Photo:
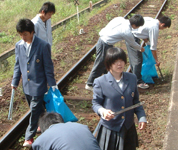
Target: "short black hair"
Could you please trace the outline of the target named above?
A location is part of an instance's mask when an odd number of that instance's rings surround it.
[[[105,66],[108,71],[109,71],[111,66],[112,66],[113,63],[114,65],[115,61],[117,61],[119,59],[123,60],[125,63],[126,65],[127,61],[127,57],[126,54],[123,49],[114,47],[110,48],[109,48],[106,53],[105,62]]]
[[[47,2],[43,3],[43,4],[40,10],[39,11],[40,14],[43,10],[45,13],[45,14],[49,12],[51,12],[55,13],[55,7],[54,3],[50,2]]]
[[[145,25],[144,24],[144,20],[142,16],[138,14],[134,15],[129,19],[131,25],[135,25],[137,27]]]
[[[160,21],[160,22],[165,24],[164,27],[168,27],[168,29],[171,25],[171,19],[167,16],[163,16],[157,19]]]
[[[24,18],[25,19],[20,19],[16,26],[16,28],[17,32],[21,33],[27,31],[31,33],[34,32],[34,25],[32,21],[30,19]]]
[[[41,114],[39,119],[38,124],[40,128],[41,132],[43,132],[47,129],[53,124],[62,123],[64,123],[64,121],[61,115],[60,114],[51,112],[52,113],[46,112]]]

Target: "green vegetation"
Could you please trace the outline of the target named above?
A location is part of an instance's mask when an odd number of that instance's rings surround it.
[[[42,5],[45,1],[43,0],[36,1],[34,0],[29,0],[25,1],[19,0],[5,0],[0,3],[0,14],[4,14],[0,16],[0,23],[1,21],[0,28],[0,53],[1,53],[11,48],[15,47],[15,43],[20,40],[20,38],[15,29],[16,24],[20,18],[27,18],[32,19],[38,12]],[[56,12],[52,17],[52,24],[54,24],[63,19],[75,13],[76,13],[76,7],[74,4],[73,0],[64,1],[62,0],[52,0],[56,7]],[[79,25],[78,24],[77,19],[73,19],[66,25],[60,27],[53,32],[53,46],[53,52],[56,53],[63,50],[56,50],[55,44],[62,40],[65,37],[70,34],[74,35],[78,35],[78,29],[75,28]],[[15,61],[14,56],[13,56],[9,58],[8,57],[8,62],[6,61],[0,62],[0,70],[1,68],[0,77],[0,81],[1,81],[12,76],[13,72],[13,68]],[[89,6],[89,0],[80,0],[79,11]],[[81,15],[80,19],[80,23],[84,25],[88,23],[84,17],[83,20]],[[94,4],[100,0],[92,0]],[[61,65],[65,65],[64,61]],[[78,46],[77,49],[75,50],[78,50]]]
[[[16,42],[20,39],[17,34],[15,28],[16,24],[20,18],[27,18],[32,19],[39,11],[42,5],[46,0],[37,0],[39,1],[33,0],[25,0],[27,1],[21,0],[5,0],[0,2],[0,14],[4,14],[0,16],[0,23],[1,21],[0,28],[0,53],[1,53],[15,45]],[[52,17],[52,24],[53,24],[75,13],[76,13],[76,7],[74,4],[73,0],[66,0],[68,1],[60,0],[50,0],[55,4],[56,8],[56,12]],[[89,1],[91,0],[80,0],[79,3],[79,7],[78,5],[79,11],[89,6]],[[93,3],[95,3],[99,1],[100,0],[92,0]]]

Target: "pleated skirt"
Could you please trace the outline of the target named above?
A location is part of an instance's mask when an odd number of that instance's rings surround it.
[[[130,129],[127,130],[125,126],[123,125],[120,131],[118,132],[110,130],[105,127],[99,123],[96,128],[93,134],[96,138],[99,144],[101,149],[104,150],[136,150],[136,147],[138,147],[138,138],[135,126],[135,124],[132,125]]]

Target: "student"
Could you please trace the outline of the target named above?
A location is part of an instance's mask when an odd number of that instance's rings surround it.
[[[138,129],[144,130],[146,126],[146,118],[145,113],[142,106],[136,108],[116,116],[114,116],[114,112],[116,112],[133,105],[139,103],[139,96],[137,86],[136,76],[132,73],[124,72],[123,71],[127,60],[125,52],[119,48],[109,48],[106,53],[105,64],[108,73],[102,76],[95,79],[93,86],[93,98],[92,102],[93,106],[92,107],[95,112],[101,117],[99,122],[94,132],[94,134],[96,137],[102,150],[136,150],[136,147],[138,147],[138,139],[135,126],[134,119],[134,113],[136,114],[139,121]]]
[[[23,146],[27,147],[31,147],[31,145],[33,142],[33,137],[35,136],[37,128],[38,120],[39,117],[42,112],[44,112],[43,103],[43,99],[44,95],[47,91],[47,84],[52,87],[54,91],[56,87],[57,88],[55,79],[54,78],[54,71],[53,64],[51,58],[51,49],[49,43],[46,42],[34,35],[34,25],[31,20],[27,19],[20,19],[16,26],[16,29],[22,39],[18,42],[16,43],[15,50],[15,57],[16,61],[15,64],[13,77],[11,85],[13,89],[16,89],[19,83],[21,77],[22,75],[23,89],[24,93],[29,106],[31,110],[31,115],[29,120],[29,124],[26,130],[25,137],[25,141],[23,145]]]
[[[35,141],[32,145],[32,149],[35,150],[101,150],[99,146],[97,141],[90,131],[86,125],[83,125],[78,123],[70,122],[64,123],[64,122],[60,114],[56,113],[45,113],[40,117],[39,121],[39,125],[41,129],[42,133]]]
[[[102,29],[99,33],[100,37],[96,45],[96,59],[93,67],[86,84],[85,89],[93,91],[91,90],[93,90],[92,86],[94,79],[102,75],[105,71],[104,60],[107,48],[113,47],[114,44],[122,40],[124,40],[128,42],[130,46],[142,51],[144,51],[144,48],[143,48],[138,44],[135,42],[134,37],[131,31],[132,31],[132,27],[134,29],[136,29],[143,25],[144,23],[143,17],[140,15],[133,15],[129,20],[125,19],[122,17],[117,17],[110,21],[106,26],[106,27]]]
[[[36,15],[32,20],[33,24],[34,22],[35,28],[35,32],[36,36],[47,42],[52,46],[52,34],[51,21],[50,17],[51,18],[54,13],[55,15],[55,5],[51,2],[45,2],[42,6],[40,10],[39,9],[39,14]]]
[[[146,43],[149,45],[156,62],[156,66],[159,66],[160,64],[159,60],[158,62],[157,51],[156,53],[157,48],[157,44],[159,32],[159,30],[162,30],[170,27],[171,25],[171,20],[169,17],[165,16],[162,17],[158,19],[154,19],[150,17],[144,17],[144,20],[145,22],[143,26],[137,29],[133,30],[132,31],[132,32],[136,38],[137,43],[140,43],[140,39],[143,39],[145,43]],[[135,48],[130,46],[129,43],[126,42],[127,49],[128,51],[129,61],[131,68],[132,72],[137,76],[137,83],[139,88],[146,89],[150,86],[142,81],[141,71],[143,58],[142,57],[142,53],[138,51],[140,49],[135,49]]]

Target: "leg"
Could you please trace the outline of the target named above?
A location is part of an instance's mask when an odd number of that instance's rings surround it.
[[[30,107],[31,111],[31,115],[29,120],[29,124],[26,130],[25,136],[25,140],[28,140],[34,137],[35,136],[38,125],[38,120],[41,113],[44,112],[43,100],[43,96],[33,96],[25,95],[28,103]]]
[[[97,44],[96,47],[96,58],[94,64],[94,65],[88,79],[87,84],[87,85],[92,86],[94,79],[102,75],[105,71],[106,70],[104,64],[105,55],[108,48],[113,47],[112,45],[109,45],[105,43],[100,39],[99,39]]]
[[[143,82],[142,79],[141,71],[142,65],[142,53],[139,51],[133,48],[127,43],[126,44],[129,58],[129,62],[131,67],[132,72],[137,76],[137,82],[138,84]]]

